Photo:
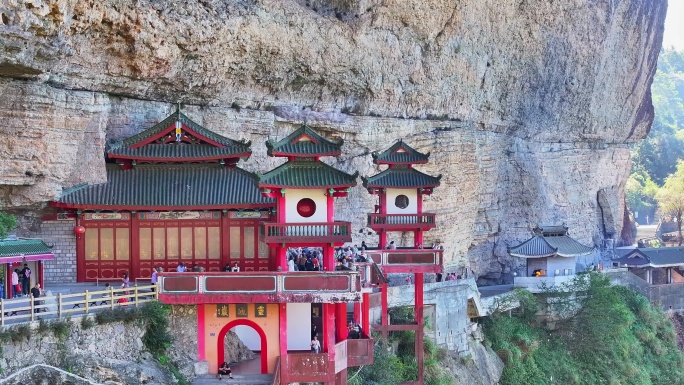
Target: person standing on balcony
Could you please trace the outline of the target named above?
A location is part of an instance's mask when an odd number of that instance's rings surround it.
[[[187,269],[184,263],[182,261],[177,267],[177,272],[186,272],[187,270]]]
[[[238,262],[235,262],[232,267],[231,270],[233,272],[239,272],[240,270],[240,266],[239,268]]]
[[[298,259],[298,263],[297,261],[299,271],[306,271],[306,257],[301,253],[300,252]]]
[[[314,255],[313,259],[312,257],[313,270],[316,271],[320,271],[320,263],[317,255]]]
[[[292,257],[291,256],[288,260],[288,271],[292,272],[296,271],[295,268],[294,258]]]
[[[129,288],[130,286],[130,280],[127,273],[123,273],[122,278],[122,283],[121,288]],[[123,292],[125,293],[123,294],[128,295],[129,293],[129,291],[127,290]]]
[[[394,250],[398,249],[397,248],[396,243],[395,245],[395,241],[391,241],[389,245],[388,244],[387,249]]]
[[[314,353],[319,353],[320,351],[320,342],[317,337],[318,336],[314,336],[311,342],[311,351]]]

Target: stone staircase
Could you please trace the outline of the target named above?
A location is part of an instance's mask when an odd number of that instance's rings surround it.
[[[257,374],[246,374],[242,375],[238,374],[233,374],[234,379],[230,379],[226,376],[223,376],[223,379],[219,380],[215,375],[206,375],[197,377],[193,380],[192,385],[217,385],[221,384],[250,385],[271,385],[273,380],[273,375]]]

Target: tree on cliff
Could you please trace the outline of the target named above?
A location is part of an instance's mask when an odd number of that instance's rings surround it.
[[[9,233],[17,227],[18,223],[15,216],[4,212],[0,212],[0,240],[5,239]]]
[[[684,216],[684,160],[679,160],[677,164],[677,171],[666,178],[665,183],[656,196],[661,210],[663,214],[671,216],[676,219],[679,242],[680,247],[682,244],[682,219]]]

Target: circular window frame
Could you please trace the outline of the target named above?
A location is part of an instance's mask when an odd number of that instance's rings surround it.
[[[410,202],[409,197],[403,194],[402,194],[395,196],[394,206],[402,210],[405,209],[409,206]]]
[[[304,218],[309,218],[313,216],[316,212],[316,204],[314,200],[310,198],[301,198],[297,203],[296,207],[298,215]]]

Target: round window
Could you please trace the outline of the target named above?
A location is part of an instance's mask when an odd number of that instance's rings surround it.
[[[305,198],[300,200],[297,204],[297,210],[298,214],[302,217],[308,218],[314,215],[316,211],[316,204],[311,198]]]
[[[405,209],[409,204],[409,198],[405,195],[398,195],[395,199],[395,206],[401,209]]]

